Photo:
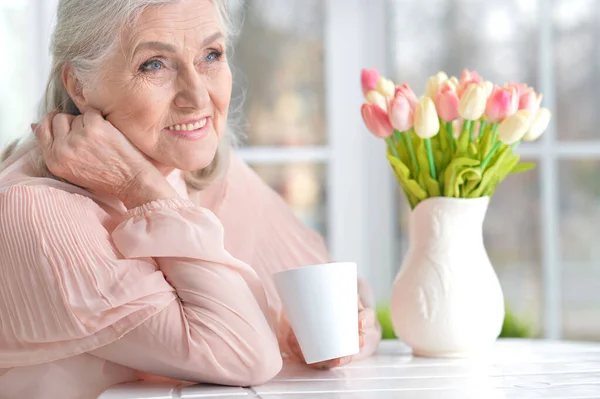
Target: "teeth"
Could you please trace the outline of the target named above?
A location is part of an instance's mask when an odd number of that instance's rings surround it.
[[[207,118],[205,118],[200,121],[195,123],[196,124],[179,124],[170,126],[166,129],[172,130],[179,131],[190,131],[197,130],[205,126],[207,122]]]

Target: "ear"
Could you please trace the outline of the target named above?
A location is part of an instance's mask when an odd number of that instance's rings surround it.
[[[68,64],[63,67],[62,74],[62,80],[65,87],[69,95],[77,107],[81,112],[87,108],[88,102],[86,97],[84,93],[83,86],[79,80],[74,73],[71,66]]]

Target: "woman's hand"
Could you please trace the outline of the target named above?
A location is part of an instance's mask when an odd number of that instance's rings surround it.
[[[118,130],[97,111],[91,110],[82,115],[76,116],[60,113],[50,113],[35,130],[46,165],[54,175],[93,192],[104,193],[117,197],[130,209],[153,200],[178,197],[176,193],[154,165]]]
[[[368,334],[372,331],[377,331],[377,323],[374,310],[369,308],[364,307],[359,298],[358,307],[358,321],[359,343],[360,350],[362,351],[365,345],[365,340]],[[355,356],[349,356],[330,360],[322,362],[307,365],[312,368],[321,369],[329,369],[346,365],[352,362]],[[291,328],[287,339],[287,343],[293,355],[305,362],[305,360],[296,337]]]

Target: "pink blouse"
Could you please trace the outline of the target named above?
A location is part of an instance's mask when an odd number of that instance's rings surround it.
[[[283,200],[240,160],[233,155],[227,174],[205,190],[188,195],[178,170],[168,178],[181,195],[181,199],[155,201],[129,211],[115,198],[104,197],[55,180],[36,177],[31,170],[31,159],[37,149],[25,148],[0,165],[0,398],[43,398],[92,399],[112,385],[155,375],[180,380],[242,386],[261,384],[276,375],[282,366],[282,358],[291,357],[284,340],[289,328],[271,277],[273,273],[284,269],[328,261],[328,254],[320,237],[296,219]],[[361,356],[367,356],[376,349],[380,336],[376,326],[367,335]],[[361,298],[369,305],[373,305],[365,286],[361,283]]]

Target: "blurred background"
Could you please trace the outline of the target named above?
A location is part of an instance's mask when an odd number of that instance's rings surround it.
[[[232,105],[232,128],[244,136],[240,154],[290,205],[303,222],[324,234],[335,259],[358,261],[362,275],[372,284],[380,304],[384,307],[407,245],[406,234],[408,207],[386,163],[383,144],[368,134],[358,113],[362,99],[359,81],[361,68],[376,68],[399,84],[407,82],[421,94],[428,77],[440,70],[458,76],[463,68],[475,69],[486,79],[500,84],[511,81],[524,81],[544,94],[544,105],[553,110],[553,123],[541,141],[518,148],[525,159],[539,164],[535,170],[505,179],[493,198],[484,224],[484,240],[503,287],[511,316],[522,335],[583,340],[600,340],[600,135],[600,0],[347,0],[250,0],[233,2],[232,10],[238,29],[231,60],[235,83]],[[49,61],[47,50],[57,0],[0,0],[0,136],[0,145],[24,133],[35,118],[37,105],[44,87]]]

